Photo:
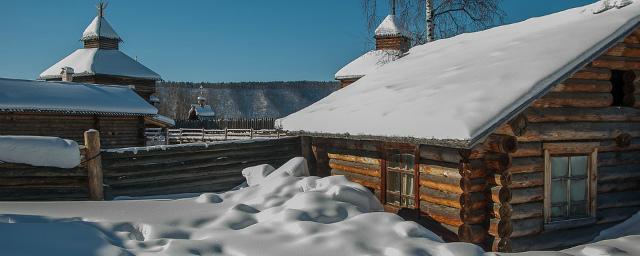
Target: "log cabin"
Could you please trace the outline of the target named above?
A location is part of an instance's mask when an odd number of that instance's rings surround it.
[[[90,129],[100,130],[102,148],[113,148],[137,146],[145,146],[144,132],[145,117],[157,115],[157,110],[127,86],[85,84],[79,83],[23,80],[0,78],[0,135],[17,135],[50,136],[74,140],[83,145],[83,132]]]
[[[335,79],[339,81],[342,87],[348,86],[371,72],[388,63],[396,60],[400,58],[408,51],[410,44],[410,34],[397,19],[395,12],[395,1],[393,1],[392,13],[386,17],[376,29],[374,38],[375,40],[375,49],[364,54],[351,62],[339,70],[335,75]]]
[[[590,241],[602,230],[625,220],[640,209],[640,3],[621,2],[613,6],[602,2],[479,32],[466,34],[414,47],[401,60],[390,63],[305,109],[278,120],[276,126],[303,137],[302,151],[318,176],[343,175],[373,191],[388,211],[396,212],[420,223],[449,240],[471,242],[493,251],[513,252],[565,248]]]
[[[134,91],[147,101],[151,101],[151,97],[155,92],[156,82],[161,80],[160,75],[140,63],[119,50],[119,46],[122,41],[121,37],[117,34],[111,25],[107,21],[103,14],[107,4],[101,3],[98,6],[98,14],[85,29],[80,40],[83,42],[84,48],[78,49],[41,73],[38,79],[49,81],[59,81],[64,80],[59,71],[65,67],[70,67],[75,71],[73,75],[73,81],[85,83],[123,85],[131,85],[135,87]]]

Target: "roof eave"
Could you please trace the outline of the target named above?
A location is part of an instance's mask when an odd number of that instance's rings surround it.
[[[469,140],[450,139],[437,139],[433,138],[431,139],[410,137],[388,136],[366,135],[353,135],[346,133],[342,134],[330,133],[324,133],[301,131],[287,131],[288,134],[300,136],[307,136],[323,138],[340,139],[358,140],[377,141],[397,143],[403,143],[419,145],[425,145],[445,147],[465,149],[471,148]]]

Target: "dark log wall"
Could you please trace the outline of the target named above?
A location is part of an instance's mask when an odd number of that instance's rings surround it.
[[[410,45],[409,44],[409,39],[405,37],[393,36],[390,36],[386,37],[376,37],[376,50],[389,49],[399,50],[404,52],[408,51]]]
[[[350,85],[360,79],[358,78],[349,78],[347,79],[337,79],[340,81],[341,87],[342,88],[346,87],[346,86]]]
[[[0,163],[0,201],[56,201],[79,200],[88,200],[88,195],[87,170],[84,165],[71,169],[65,169],[50,167],[36,167],[28,165],[20,164]],[[85,148],[81,146],[81,161],[85,161]]]
[[[193,144],[132,149],[118,149],[102,151],[102,159],[106,199],[112,198],[116,196],[137,196],[203,192],[214,192],[228,190],[240,184],[245,180],[241,173],[243,168],[263,164],[270,164],[277,168],[292,158],[300,155],[300,138],[283,138],[279,139],[229,142],[204,144],[200,143]]]
[[[149,101],[150,96],[155,93],[155,87],[156,81],[152,80],[144,79],[121,77],[110,76],[102,75],[95,75],[91,76],[78,76],[73,78],[73,82],[84,83],[102,84],[111,85],[122,85],[124,86],[131,85],[135,86],[135,90],[137,94],[147,101]],[[61,81],[60,77],[55,79],[47,79],[50,81]]]
[[[60,114],[0,113],[0,135],[18,135],[51,136],[74,140],[80,144],[84,143],[83,133],[87,130],[92,129],[98,129],[101,133],[101,143],[103,148],[109,148],[139,146],[144,146],[144,120],[140,117],[112,116],[70,115]]]
[[[562,83],[555,86],[551,92],[536,101],[518,117],[499,128],[496,133],[516,136],[518,141],[517,151],[510,154],[513,165],[502,174],[510,177],[510,182],[505,185],[511,195],[509,202],[510,206],[506,212],[511,223],[511,233],[503,249],[511,248],[516,251],[552,249],[566,247],[589,241],[601,230],[625,219],[640,210],[640,110],[636,100],[640,94],[640,61],[640,31],[636,31],[630,36]],[[544,229],[544,144],[550,142],[585,143],[595,143],[598,147],[597,224],[586,227],[549,231]],[[612,70],[628,71],[623,79],[627,80],[624,90],[623,107],[612,107],[613,100]],[[490,190],[497,190],[497,185]],[[496,217],[501,212],[496,211]]]

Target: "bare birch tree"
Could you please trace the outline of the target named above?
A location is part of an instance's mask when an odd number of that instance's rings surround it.
[[[398,21],[404,25],[407,30],[411,32],[413,44],[421,44],[439,39],[446,38],[467,32],[471,32],[490,28],[504,23],[505,14],[500,5],[500,0],[362,0],[363,11],[367,20],[367,25],[370,32],[374,30],[378,24],[380,19],[376,12],[378,5],[380,1],[391,1],[390,5],[396,4],[396,14]]]

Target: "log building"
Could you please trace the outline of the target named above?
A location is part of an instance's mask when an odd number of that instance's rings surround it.
[[[135,87],[135,92],[149,102],[155,91],[156,81],[161,80],[161,76],[119,50],[119,44],[123,41],[120,37],[106,20],[104,16],[104,10],[106,6],[103,2],[98,5],[98,14],[84,31],[80,40],[83,42],[84,48],[78,49],[41,73],[39,79],[50,81],[59,81],[64,80],[59,71],[65,67],[71,67],[75,72],[73,75],[73,81],[85,83],[126,85],[131,85]]]
[[[409,50],[410,44],[410,35],[408,31],[404,29],[395,16],[395,8],[392,8],[392,13],[385,18],[375,31],[375,50],[371,50],[348,64],[339,70],[335,75],[335,79],[339,81],[342,87],[348,86],[371,72],[388,63],[396,60],[400,58]]]
[[[520,251],[564,248],[590,241],[602,230],[623,221],[640,210],[640,3],[612,8],[595,4],[476,33],[466,34],[413,48],[402,62],[393,62],[311,106],[277,121],[281,128],[303,136],[303,152],[318,175],[342,175],[372,190],[388,210],[408,216],[449,239],[475,243],[493,251]]]
[[[74,140],[83,145],[83,132],[90,129],[100,130],[102,148],[113,148],[137,146],[145,146],[144,129],[144,118],[157,114],[157,109],[153,107],[127,86],[85,84],[79,83],[20,80],[0,78],[0,135],[16,135],[51,136]]]

